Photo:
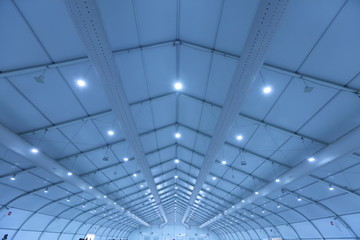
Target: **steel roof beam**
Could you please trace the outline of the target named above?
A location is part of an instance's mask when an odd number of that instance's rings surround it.
[[[204,160],[198,177],[196,181],[188,207],[181,222],[185,224],[191,208],[216,160],[218,154],[225,141],[227,135],[230,130],[233,123],[238,115],[247,91],[253,84],[264,62],[267,51],[286,7],[287,0],[281,0],[275,3],[269,0],[259,1],[258,9],[254,19],[246,42],[244,47],[243,54],[239,61],[230,86],[223,108],[216,125]]]
[[[317,169],[335,160],[348,154],[352,153],[360,148],[360,142],[357,140],[360,139],[360,126],[358,126],[331,144],[314,154],[315,162],[310,162],[305,160],[301,163],[295,167],[287,171],[279,177],[282,180],[279,183],[271,182],[257,191],[261,194],[256,195],[254,194],[250,196],[245,199],[245,203],[240,202],[235,205],[236,209],[228,209],[226,214],[229,214],[237,209],[242,208],[245,204],[254,202],[256,200],[266,196],[271,193],[276,191],[291,183],[304,176],[308,175]],[[210,223],[217,220],[222,218],[223,215],[220,215],[220,217],[211,219],[205,223],[200,226],[205,227]]]
[[[162,226],[168,222],[167,218],[162,206],[160,198],[151,172],[149,166],[131,110],[129,104],[119,71],[116,65],[114,58],[106,32],[104,28],[96,0],[89,0],[85,1],[79,0],[64,0],[66,6],[69,14],[72,19],[76,29],[85,48],[91,62],[100,80],[109,99],[110,104],[119,123],[123,133],[130,147],[133,151],[139,167],[146,182],[156,202],[164,222]]]
[[[0,124],[0,144],[1,144],[8,149],[18,154],[24,158],[28,160],[38,167],[42,168],[58,177],[64,181],[76,187],[94,197],[99,200],[104,202],[108,205],[120,211],[120,212],[124,212],[123,208],[115,203],[117,203],[109,198],[104,198],[104,194],[95,188],[89,189],[90,185],[81,178],[75,175],[69,176],[68,174],[70,171],[58,163],[53,159],[41,152],[37,152],[33,153],[31,149],[36,149],[22,138],[14,133],[4,126]],[[148,226],[148,223],[147,223],[138,217],[127,211],[127,215],[144,225]]]

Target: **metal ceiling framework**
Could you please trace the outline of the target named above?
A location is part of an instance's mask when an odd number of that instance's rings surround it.
[[[258,173],[245,171],[235,165],[233,161],[223,167],[229,170],[261,182],[265,187],[259,190],[250,188],[226,177],[226,173],[210,172],[210,176],[215,176],[218,181],[204,180],[204,186],[209,186],[213,191],[207,191],[203,186],[198,190],[206,195],[199,203],[194,203],[190,214],[187,205],[191,200],[196,172],[202,171],[200,165],[190,159],[177,156],[182,151],[202,159],[206,159],[207,153],[185,144],[174,142],[167,145],[157,145],[154,149],[144,153],[144,159],[155,153],[159,154],[165,151],[175,149],[175,155],[150,165],[149,170],[158,172],[151,175],[156,191],[161,202],[164,216],[173,212],[176,205],[180,214],[186,213],[193,224],[201,224],[218,213],[224,212],[206,227],[218,234],[221,239],[246,239],[272,237],[274,233],[286,239],[282,226],[286,225],[299,240],[303,236],[294,225],[305,221],[314,228],[321,240],[329,238],[316,223],[317,219],[324,219],[328,216],[310,217],[301,210],[304,206],[312,206],[327,211],[330,217],[338,220],[348,231],[351,239],[358,239],[357,230],[350,226],[345,214],[339,214],[322,202],[336,197],[349,195],[356,199],[360,196],[359,189],[348,187],[343,183],[339,183],[331,177],[348,172],[357,167],[360,163],[355,161],[347,166],[343,166],[337,171],[323,175],[314,170],[328,162],[337,160],[339,156],[350,154],[352,159],[359,159],[359,154],[355,152],[359,147],[353,139],[358,139],[359,127],[333,143],[317,139],[283,127],[272,122],[241,113],[236,113],[236,117],[285,134],[290,138],[295,138],[318,144],[321,149],[314,155],[318,161],[314,163],[303,162],[295,168],[272,157],[268,157],[245,146],[239,146],[229,141],[225,141],[224,146],[259,157],[263,163],[277,164],[287,170],[280,178],[281,184],[273,182],[272,178],[262,176]],[[70,206],[57,213],[41,232],[39,239],[52,230],[50,226],[65,214],[72,211],[76,212],[62,228],[57,239],[67,234],[67,227],[81,222],[74,232],[78,232],[90,222],[92,228],[97,227],[96,234],[107,239],[109,238],[126,237],[138,226],[137,222],[121,215],[117,221],[109,213],[114,206],[105,204],[81,209],[81,205],[90,203],[98,198],[83,198],[83,191],[69,191],[70,196],[79,196],[84,201]],[[128,209],[146,221],[156,219],[158,215],[151,204],[141,205],[149,202],[147,196],[143,194],[150,186],[139,189],[139,185],[145,183],[147,179],[133,180],[131,172],[117,177],[110,177],[105,174],[107,180],[93,186],[100,189],[114,182],[126,181],[128,183],[104,193],[109,196],[122,191],[126,199],[121,204],[124,208]],[[222,56],[239,61],[239,56],[215,49],[215,44],[210,47],[184,40],[179,40],[179,25],[177,25],[177,40],[160,42],[111,52],[109,45],[107,56],[115,56],[172,46],[176,47],[176,76],[179,77],[179,59],[180,49],[187,48]],[[17,170],[0,175],[1,186],[10,186],[6,181],[12,176],[32,175],[50,184],[28,191],[16,196],[0,207],[4,209],[29,195],[36,195],[42,197],[40,192],[49,187],[55,187],[66,190],[66,186],[63,181],[52,182],[39,175],[37,167],[21,167],[1,157],[0,161],[5,162]],[[291,77],[291,81],[305,81],[352,94],[359,95],[359,89],[355,86],[344,85],[267,64],[260,68]],[[25,138],[48,131],[56,131],[80,123],[90,122],[117,113],[108,109],[94,113],[20,133],[15,137],[20,141],[19,135]],[[223,111],[223,106],[185,92],[172,92],[146,98],[132,103],[123,102],[131,108],[142,104],[150,104],[154,101],[176,96],[177,106],[181,100],[190,99],[204,106],[210,106]],[[14,76],[89,62],[88,58],[76,59],[10,71],[1,72],[0,77],[10,82]],[[176,128],[188,131],[192,134],[209,139],[212,135],[199,128],[182,123],[177,116],[176,121],[142,132],[135,130],[138,138],[164,130]],[[126,144],[128,140],[127,136],[124,138],[56,159],[51,159],[63,169],[66,164],[66,159],[78,156],[85,156],[92,163],[92,159],[87,156],[111,147]],[[302,190],[316,184],[335,187],[338,192],[333,195],[314,200]],[[26,231],[27,226],[38,213],[50,206],[66,200],[69,196],[62,196],[32,211],[16,231],[14,237],[20,236],[21,231]],[[88,171],[81,172],[78,176],[85,181],[94,174],[101,174],[121,167],[125,167],[125,163],[116,162]],[[301,166],[306,166],[302,169],[301,179],[306,179],[309,184],[293,188],[293,174],[288,182],[285,177],[293,171],[298,172]],[[305,201],[299,206],[280,200],[288,196],[292,198],[300,197]],[[268,195],[265,190],[274,185],[277,190],[282,189],[280,196]],[[295,220],[284,215],[285,212],[291,212],[302,216],[302,220]],[[170,168],[174,158],[180,159],[180,165]],[[331,149],[336,153],[327,158],[320,154],[327,153]],[[215,156],[214,163],[221,165],[220,158]],[[230,191],[223,188],[224,183],[234,189]],[[253,198],[253,190],[257,190],[261,193]],[[179,17],[179,1],[177,1],[177,20]],[[271,208],[273,204],[280,205],[281,209]],[[128,163],[133,163],[136,158],[130,157]],[[123,201],[122,197],[115,197],[115,201]],[[14,191],[24,191],[19,188],[13,187]],[[179,175],[179,179],[173,179],[174,174]],[[262,208],[267,214],[258,213]],[[235,192],[238,187],[245,191]],[[12,144],[3,139],[3,144]],[[63,171],[65,180],[69,178]],[[245,204],[240,200],[247,200]],[[341,144],[347,147],[342,149]],[[230,196],[231,200],[225,197]],[[132,180],[132,184],[127,180]]]
[[[111,104],[112,108],[116,115],[127,142],[132,149],[139,167],[157,204],[163,220],[163,226],[168,222],[167,217],[161,203],[160,197],[157,191],[154,180],[150,171],[143,147],[133,119],[127,98],[121,80],[120,75],[114,61],[110,45],[105,32],[97,5],[96,1],[92,0],[81,1],[83,0],[69,1],[65,1],[67,8],[76,28],[81,40],[85,47],[93,65],[102,82]]]
[[[247,90],[250,89],[265,60],[266,52],[275,33],[284,11],[285,11],[287,0],[275,2],[271,1],[261,1],[254,19],[244,48],[242,57],[240,59],[231,83],[224,105],[222,112],[217,123],[202,166],[186,211],[181,222],[185,225],[191,208],[203,185],[208,175],[214,164],[216,158],[238,114]]]

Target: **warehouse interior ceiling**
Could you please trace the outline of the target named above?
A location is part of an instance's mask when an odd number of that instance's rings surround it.
[[[164,233],[173,226],[177,226],[176,239],[191,239],[186,234],[204,238],[229,240],[246,239],[360,239],[360,27],[360,1],[354,0],[61,0],[0,0],[0,238],[8,233],[8,240],[73,239],[85,238],[87,234],[95,234],[97,240],[120,239],[163,240],[176,238]],[[162,231],[162,238],[147,238],[146,232]]]

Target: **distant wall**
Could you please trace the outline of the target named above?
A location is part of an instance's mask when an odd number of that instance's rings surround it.
[[[169,224],[160,229],[158,225],[153,225],[147,228],[145,227],[135,230],[129,235],[128,239],[131,240],[174,240],[172,239],[179,240],[219,240],[218,236],[214,233],[209,231],[206,229],[202,229],[198,227],[193,226],[192,225],[190,229],[186,229],[183,225],[177,224]]]

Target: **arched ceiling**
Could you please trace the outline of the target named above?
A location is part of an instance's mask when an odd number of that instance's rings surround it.
[[[148,225],[174,222],[204,227],[218,234],[221,239],[259,239],[277,236],[286,239],[359,239],[360,149],[359,139],[360,107],[359,47],[360,31],[355,23],[359,21],[360,2],[355,0],[315,1],[289,0],[278,24],[264,21],[274,28],[274,34],[258,49],[267,53],[262,62],[253,62],[249,71],[254,77],[253,85],[237,89],[232,85],[242,61],[241,56],[250,56],[248,43],[258,15],[266,1],[210,0],[115,0],[55,1],[1,0],[0,5],[0,113],[0,188],[3,193],[0,198],[0,234],[10,233],[15,240],[31,234],[31,239],[62,239],[82,237],[85,232],[96,232],[105,239],[127,237],[134,229]],[[240,97],[238,105],[230,105],[230,96]],[[83,16],[87,11],[91,12],[89,19]],[[99,37],[99,43],[91,41]]]

